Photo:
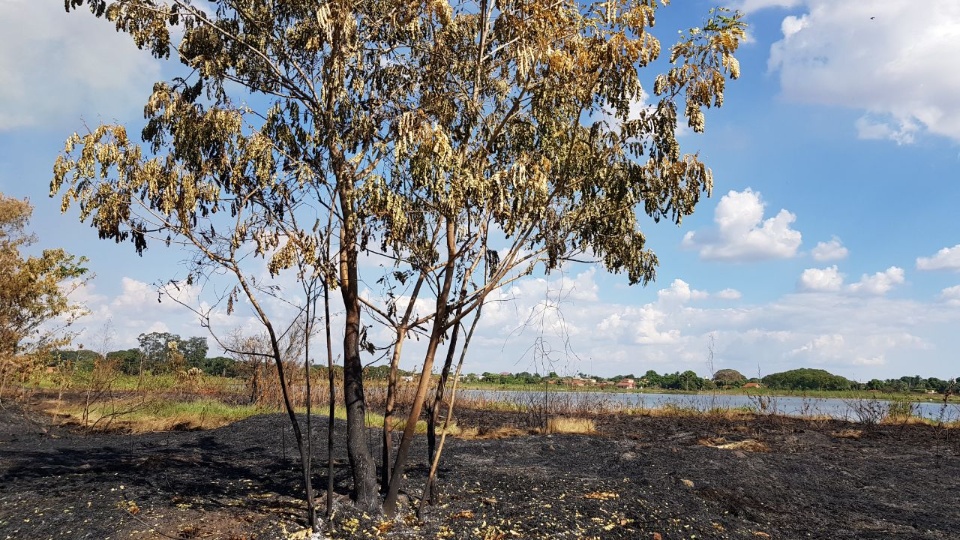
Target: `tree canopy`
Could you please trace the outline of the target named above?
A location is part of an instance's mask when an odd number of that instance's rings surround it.
[[[676,135],[683,118],[695,133],[705,129],[704,109],[722,105],[726,80],[740,75],[734,53],[745,33],[738,14],[716,10],[700,26],[682,34],[664,63],[656,64],[663,47],[652,31],[659,2],[508,0],[503,2],[311,1],[215,0],[203,8],[188,0],[66,0],[67,10],[87,5],[160,59],[174,54],[186,67],[185,75],[155,85],[146,105],[145,149],[131,140],[123,126],[103,125],[70,137],[54,169],[51,194],[61,193],[64,209],[74,202],[103,238],[131,242],[139,253],[153,240],[191,245],[197,255],[185,279],[192,282],[217,267],[236,278],[236,286],[225,297],[230,311],[241,297],[268,329],[280,357],[272,322],[261,298],[275,292],[249,272],[248,260],[262,257],[272,276],[291,269],[302,280],[319,277],[340,290],[345,313],[343,350],[350,456],[358,504],[373,506],[375,466],[362,442],[365,412],[360,355],[365,345],[363,315],[396,328],[396,355],[406,334],[417,330],[428,336],[417,395],[398,455],[404,455],[439,347],[463,318],[478,310],[490,292],[539,268],[548,271],[579,258],[591,259],[639,284],[654,279],[657,257],[647,246],[640,215],[680,222],[712,187],[712,174],[696,154],[682,153]],[[385,260],[382,275],[361,274],[360,254]],[[386,287],[382,300],[360,295],[359,282],[378,280]],[[418,293],[431,299],[413,310]]]
[[[832,374],[822,369],[801,368],[772,374],[762,377],[762,383],[769,388],[791,390],[846,390],[858,387],[858,384],[841,376]]]
[[[0,273],[3,277],[0,281],[0,380],[0,385],[13,370],[24,368],[32,364],[23,360],[34,353],[44,353],[69,341],[61,331],[84,312],[82,307],[70,301],[70,293],[83,284],[87,270],[84,266],[86,259],[72,255],[61,249],[48,249],[36,256],[23,254],[23,249],[34,243],[36,239],[28,230],[32,207],[28,201],[16,199],[0,194]]]
[[[747,377],[735,369],[721,369],[713,374],[713,381],[718,384],[725,386],[738,386],[747,380]]]

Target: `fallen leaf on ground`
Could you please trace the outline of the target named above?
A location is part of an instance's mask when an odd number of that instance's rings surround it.
[[[619,496],[618,494],[610,492],[592,492],[584,495],[584,498],[588,499],[603,500],[609,500],[618,498]]]
[[[470,510],[464,510],[454,514],[449,517],[452,519],[474,519],[474,513]]]

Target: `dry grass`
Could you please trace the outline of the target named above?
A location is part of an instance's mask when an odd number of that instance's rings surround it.
[[[863,435],[863,430],[855,429],[842,429],[844,430],[835,431],[830,434],[837,438],[851,439],[856,440],[860,439]]]
[[[591,419],[586,418],[564,417],[551,417],[547,422],[546,433],[555,434],[592,434],[596,432],[595,422]]]
[[[888,416],[880,421],[881,424],[894,425],[919,424],[930,425],[934,425],[937,423],[930,419],[917,416],[905,416],[900,415],[896,416]]]
[[[126,399],[101,403],[89,409],[85,419],[82,405],[61,403],[56,401],[46,402],[44,409],[65,423],[79,425],[95,430],[141,433],[177,430],[210,429],[221,427],[248,417],[265,412],[263,409],[253,406],[228,405],[215,400],[201,400],[182,402],[162,400],[148,401]]]
[[[501,439],[529,435],[532,431],[513,427],[500,427],[493,429],[482,430],[475,427],[460,429],[456,436],[461,439],[468,440]]]
[[[764,453],[770,451],[769,447],[763,442],[753,439],[748,439],[729,442],[721,437],[705,439],[698,440],[699,445],[725,450],[735,450]]]

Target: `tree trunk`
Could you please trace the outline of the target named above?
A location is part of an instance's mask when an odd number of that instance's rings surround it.
[[[388,492],[391,475],[391,459],[393,450],[392,437],[392,422],[395,409],[398,380],[398,368],[404,339],[406,331],[403,327],[397,330],[393,354],[391,360],[388,381],[387,398],[384,412],[383,435],[381,489],[384,493]]]
[[[442,337],[442,323],[435,321],[435,326],[430,338],[430,342],[426,353],[418,387],[396,456],[388,492],[384,502],[384,513],[388,518],[395,515],[397,500],[409,451],[414,435],[417,421],[420,416],[431,376],[432,368],[436,354],[437,347]]]
[[[359,508],[366,510],[375,510],[378,500],[375,463],[367,443],[365,420],[366,407],[363,386],[362,366],[360,352],[361,305],[359,301],[357,275],[357,252],[352,242],[352,237],[345,232],[341,238],[342,253],[341,260],[341,277],[343,281],[341,289],[346,315],[344,342],[344,398],[347,414],[347,439],[348,455],[354,482],[354,499]]]
[[[427,454],[428,463],[432,464],[435,460],[436,448],[436,434],[440,411],[444,397],[444,392],[449,376],[457,345],[460,325],[456,324],[453,328],[451,337],[440,378],[437,385],[434,399],[428,410],[427,441],[428,445]],[[435,476],[429,476],[425,492],[425,497],[431,505],[438,504],[438,495],[436,489]]]
[[[483,302],[477,308],[476,314],[469,330],[466,334],[463,347],[460,353],[460,358],[454,376],[447,413],[444,423],[444,429],[441,435],[439,444],[431,458],[431,464],[423,495],[417,510],[417,517],[421,519],[425,503],[429,496],[428,490],[435,491],[435,479],[441,455],[447,435],[447,430],[451,421],[456,401],[459,379],[469,346],[473,336],[482,311]],[[456,342],[460,322],[456,322],[452,341]],[[452,344],[448,352],[448,363],[452,357],[451,351],[456,349]],[[458,306],[458,313],[462,312]]]
[[[383,451],[382,458],[383,468],[381,482],[381,489],[384,494],[388,492],[392,473],[391,460],[393,451],[392,436],[392,421],[396,406],[396,401],[398,390],[398,369],[402,351],[402,347],[406,337],[410,320],[420,291],[426,277],[421,273],[418,278],[403,316],[396,328],[396,335],[394,349],[389,369],[387,397],[384,414],[383,435]]]
[[[323,284],[325,317],[325,331],[327,354],[329,406],[328,407],[327,470],[328,477],[327,482],[326,515],[328,519],[332,518],[333,506],[332,507],[334,488],[334,464],[333,460],[334,444],[335,412],[335,402],[336,396],[331,335],[329,284],[325,275]],[[329,261],[329,249],[327,257]]]
[[[290,399],[277,339],[272,327],[267,325],[274,352],[274,357],[278,373],[284,405],[293,429],[301,461],[301,468],[306,495],[308,515],[308,522],[313,531],[317,528],[315,503],[313,495],[310,466],[310,456],[296,416],[294,408]]]
[[[447,258],[443,275],[443,283],[437,295],[435,316],[417,390],[396,456],[388,492],[384,502],[383,513],[389,518],[395,514],[397,501],[410,446],[414,436],[417,421],[421,412],[429,384],[438,346],[444,337],[448,318],[448,308],[447,303],[454,278],[456,245],[456,225],[454,220],[448,218],[446,225]]]

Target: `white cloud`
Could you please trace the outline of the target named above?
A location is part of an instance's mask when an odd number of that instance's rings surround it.
[[[742,293],[739,291],[731,288],[727,288],[720,291],[714,294],[715,297],[720,299],[727,300],[738,300],[742,297]]]
[[[818,336],[801,346],[790,351],[789,355],[811,355],[821,358],[825,357],[830,358],[842,358],[845,351],[845,342],[844,337],[840,334],[828,334]]]
[[[492,296],[473,340],[465,368],[468,372],[537,370],[571,374],[581,371],[604,375],[642,373],[651,368],[661,373],[688,370],[706,375],[708,350],[714,337],[714,368],[735,368],[744,373],[769,373],[813,365],[858,380],[893,377],[911,373],[942,377],[951,376],[952,354],[960,312],[950,301],[960,305],[960,286],[942,291],[942,300],[926,303],[875,295],[831,294],[791,294],[760,304],[737,303],[735,308],[695,302],[699,299],[738,296],[731,288],[709,295],[681,278],[658,290],[639,288],[617,293],[619,299],[607,302],[591,268],[567,278],[557,275],[521,280],[509,290]],[[135,347],[138,333],[165,330],[185,336],[206,335],[191,312],[167,300],[158,305],[156,288],[134,279],[125,279],[115,296],[91,290],[84,293],[95,314],[81,321],[90,331],[79,342],[91,343],[104,320],[112,317],[117,336],[113,348]],[[409,339],[404,348],[403,369],[411,369],[423,360],[424,340]],[[227,316],[216,310],[217,326],[223,332],[249,323],[250,317]],[[888,282],[896,281],[897,268],[864,279],[874,290],[883,289],[877,276],[885,276]],[[557,294],[569,290],[571,281],[594,292],[577,298]],[[386,345],[375,327],[373,336],[378,344]],[[184,301],[203,291],[185,291]],[[335,325],[341,316],[334,309]],[[256,333],[258,327],[251,323],[249,330]]]
[[[709,294],[703,291],[695,290],[691,289],[688,283],[680,279],[675,279],[668,288],[658,291],[658,299],[663,303],[685,303],[691,300],[699,300],[707,298]]]
[[[946,248],[940,249],[933,257],[919,257],[916,261],[916,266],[918,270],[945,270],[960,271],[960,243],[950,248]]]
[[[0,88],[0,131],[60,122],[76,126],[83,116],[89,123],[109,122],[119,117],[138,113],[154,82],[159,78],[159,65],[146,52],[138,50],[126,34],[117,33],[112,23],[94,17],[82,9],[75,13],[65,13],[61,3],[31,0],[2,0],[0,4]]]
[[[834,260],[838,260],[846,258],[848,254],[847,248],[843,246],[842,242],[838,237],[834,237],[828,242],[819,242],[816,247],[812,250],[812,255],[815,260],[820,262]]]
[[[901,119],[894,122],[884,121],[872,115],[864,115],[855,121],[855,126],[857,130],[858,138],[868,140],[890,140],[895,142],[899,145],[911,144],[915,141],[915,137],[918,132],[920,127],[917,123],[910,119]]]
[[[853,364],[859,366],[882,366],[886,364],[885,355],[880,355],[869,357],[860,356],[856,356],[853,360]]]
[[[904,270],[898,267],[891,267],[882,272],[878,272],[871,276],[863,275],[860,281],[854,284],[849,285],[848,290],[855,294],[882,295],[890,291],[896,285],[904,283]]]
[[[875,295],[823,294],[793,294],[762,304],[719,307],[694,302],[706,294],[680,278],[659,290],[636,288],[622,293],[621,301],[604,301],[598,284],[593,283],[593,272],[588,269],[569,278],[553,275],[546,278],[521,280],[510,290],[494,296],[486,306],[466,363],[467,372],[536,370],[572,374],[581,371],[604,375],[640,373],[652,368],[660,373],[691,370],[705,376],[711,335],[715,341],[715,369],[731,367],[745,373],[769,373],[813,365],[858,380],[899,376],[909,373],[949,377],[960,311],[949,302],[960,304],[960,286],[942,291],[943,302],[924,303]],[[112,317],[117,336],[113,348],[136,347],[136,336],[143,332],[168,331],[185,336],[207,335],[189,311],[167,300],[158,305],[156,288],[134,279],[125,279],[116,295],[107,296],[92,288],[83,293],[95,314],[81,322],[91,330],[79,341],[90,345],[103,321]],[[403,369],[411,369],[422,360],[423,340],[410,339],[404,349]],[[556,292],[569,288],[569,282],[580,282],[599,294],[561,300]],[[249,317],[217,313],[217,326],[224,332],[249,322]],[[734,296],[733,292],[720,291],[711,297]],[[254,323],[243,331],[259,331]],[[374,334],[378,344],[387,343]],[[190,290],[184,300],[198,291]]]
[[[949,305],[954,306],[960,306],[960,285],[944,288],[940,294],[940,299]]]
[[[717,226],[716,231],[698,232],[690,231],[683,238],[683,247],[698,249],[702,259],[712,260],[743,261],[790,258],[795,256],[802,240],[800,232],[790,228],[797,216],[783,209],[775,216],[764,220],[765,203],[761,200],[761,194],[748,188],[742,192],[732,191],[722,197],[716,208],[714,220]]]
[[[839,291],[843,285],[844,277],[838,270],[836,265],[822,269],[812,268],[804,270],[798,282],[798,288],[800,291],[813,292],[828,292]]]
[[[663,345],[677,342],[681,334],[677,328],[661,330],[668,314],[649,304],[631,313],[634,322],[630,329],[633,333],[633,342],[642,345]]]
[[[752,10],[772,6],[804,6],[806,14],[784,17],[781,27],[784,38],[771,46],[769,69],[779,72],[782,95],[791,101],[835,105],[865,111],[856,126],[860,137],[870,139],[885,138],[901,144],[910,143],[921,130],[960,141],[960,103],[955,99],[960,92],[960,70],[949,68],[960,55],[960,3],[955,0],[927,0],[920,8],[911,0],[880,0],[849,2],[830,0],[806,0],[802,2],[748,1],[743,3]]]

